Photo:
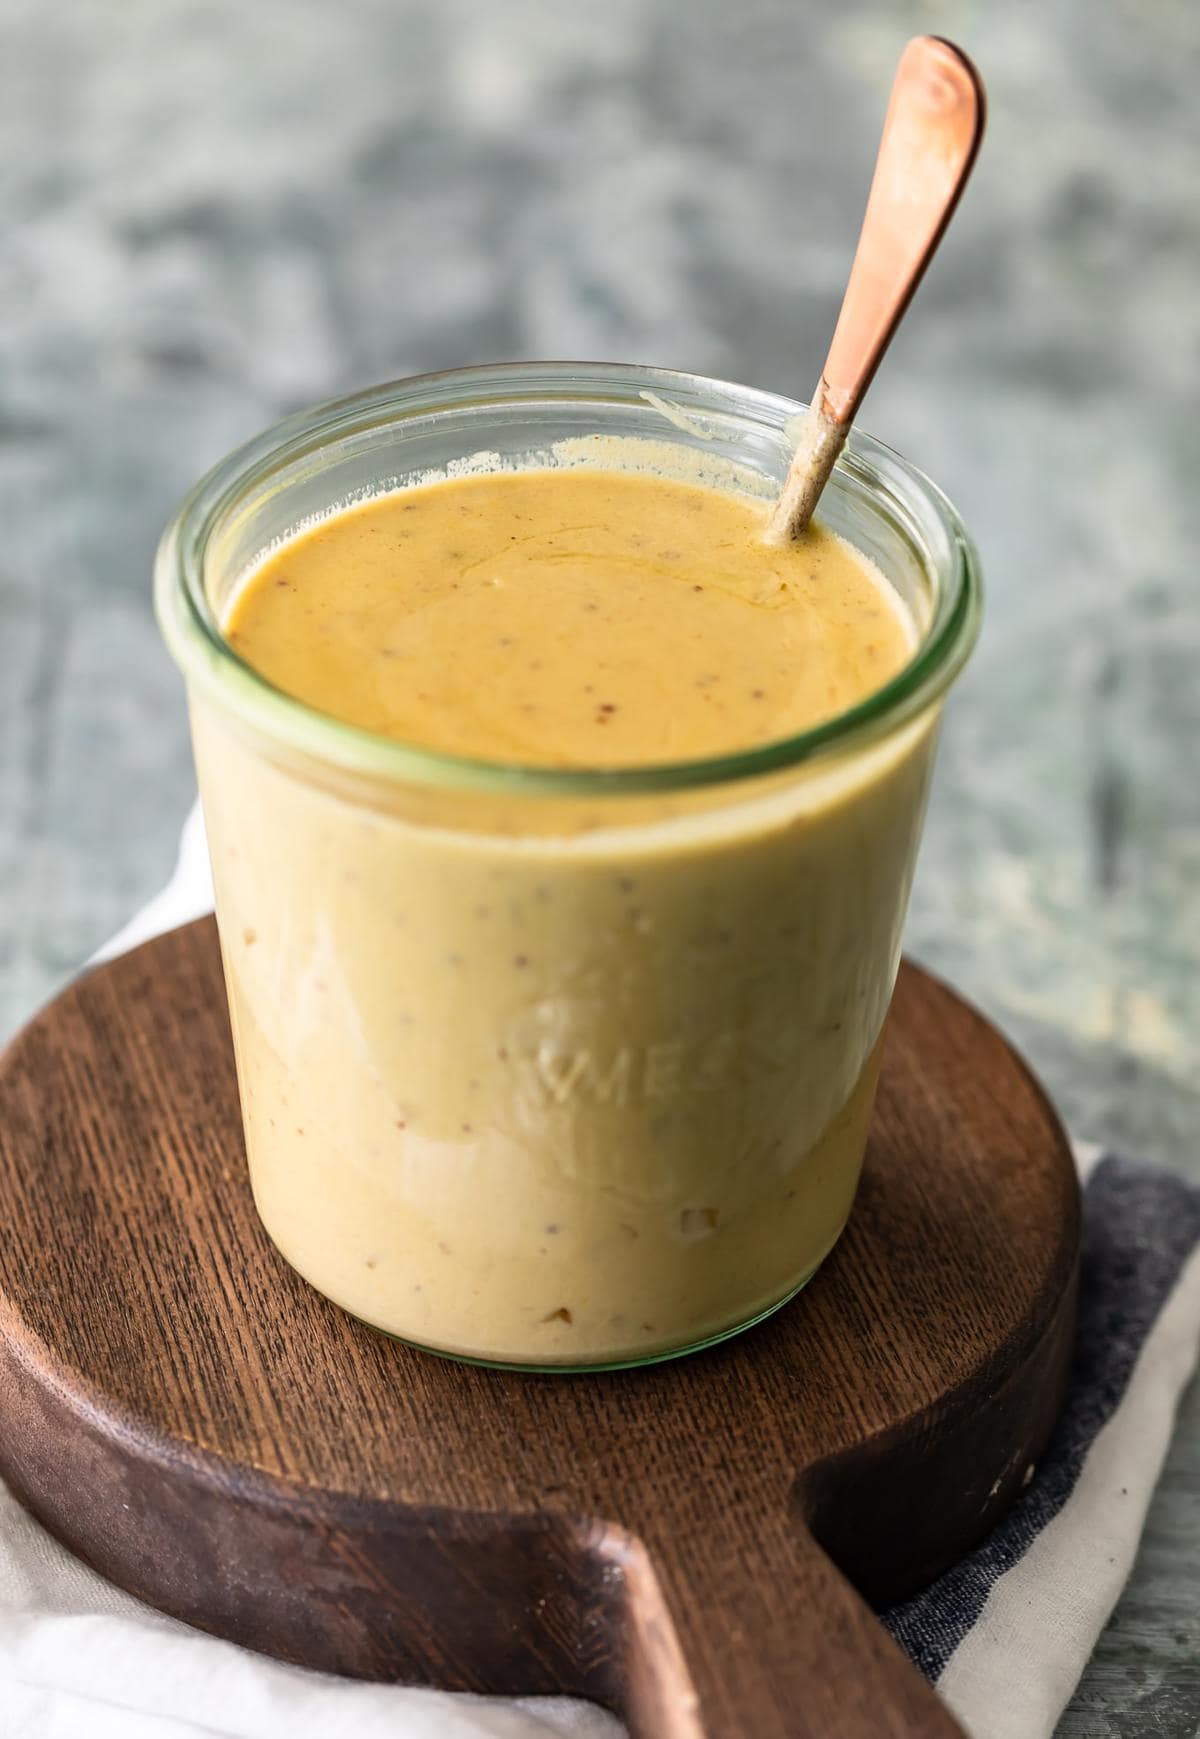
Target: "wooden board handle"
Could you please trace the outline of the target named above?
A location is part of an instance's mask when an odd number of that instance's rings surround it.
[[[608,1532],[606,1554],[620,1562],[625,1587],[624,1710],[635,1739],[831,1739],[965,1739],[960,1726],[799,1520],[781,1510],[771,1531],[750,1544],[732,1522],[699,1520],[688,1533],[654,1541]]]

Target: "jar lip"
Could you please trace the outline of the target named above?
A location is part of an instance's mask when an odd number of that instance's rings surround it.
[[[949,559],[938,571],[934,616],[911,657],[894,677],[860,701],[801,733],[717,756],[612,768],[571,768],[486,761],[413,745],[350,725],[277,688],[229,646],[209,603],[204,584],[205,556],[213,533],[247,490],[285,467],[357,430],[447,410],[538,400],[634,404],[648,392],[659,393],[696,414],[733,413],[779,435],[807,409],[803,402],[708,377],[643,365],[578,362],[522,362],[463,367],[393,381],[316,405],[276,423],[220,461],[191,491],[162,535],[155,566],[155,611],[168,646],[189,681],[196,680],[266,736],[309,757],[376,781],[525,796],[620,796],[717,786],[786,770],[808,761],[858,748],[894,731],[938,701],[962,668],[978,635],[982,598],[977,554],[953,505],[926,475],[872,436],[853,431],[830,484],[850,472],[909,519],[920,510],[936,521],[948,545]]]

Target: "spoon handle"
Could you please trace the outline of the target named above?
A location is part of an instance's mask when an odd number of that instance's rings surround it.
[[[845,441],[861,401],[949,221],[976,156],[984,125],[985,95],[981,79],[968,57],[954,45],[938,37],[924,36],[910,40],[901,57],[892,90],[860,236],[830,349],[767,535],[770,541],[785,542],[802,534]]]

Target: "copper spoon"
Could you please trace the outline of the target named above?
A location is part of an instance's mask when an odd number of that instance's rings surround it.
[[[806,528],[847,437],[859,405],[951,217],[976,156],[985,120],[985,92],[978,72],[961,49],[938,37],[922,36],[908,42],[897,68],[860,236],[831,346],[811,405],[803,421],[793,459],[766,536],[771,543],[797,539]]]

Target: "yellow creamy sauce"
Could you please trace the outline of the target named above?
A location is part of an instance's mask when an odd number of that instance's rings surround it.
[[[817,527],[793,547],[774,548],[762,541],[767,504],[695,484],[619,471],[545,469],[464,477],[373,498],[319,523],[273,551],[236,595],[224,626],[231,645],[277,687],[350,724],[437,751],[507,762],[572,767],[629,766],[716,755],[793,735],[843,710],[887,681],[911,654],[912,633],[871,564],[839,538]]]
[[[196,691],[193,715],[255,1201],[277,1246],[320,1290],[366,1320],[420,1344],[468,1356],[554,1366],[656,1357],[747,1323],[802,1285],[838,1237],[858,1180],[936,729],[932,712],[833,762],[806,763],[766,788],[716,787],[706,810],[678,815],[668,802],[623,819],[595,801],[590,833],[514,796],[503,826],[397,784],[378,805],[273,753]],[[763,543],[764,504],[692,484],[628,472],[577,469],[481,475],[407,489],[334,515],[274,550],[237,593],[225,624],[236,649],[279,687],[343,721],[472,758],[581,767],[659,762],[736,750],[803,729],[873,691],[907,660],[912,633],[881,576],[846,544],[819,530],[784,551]]]

